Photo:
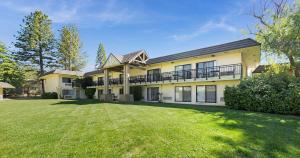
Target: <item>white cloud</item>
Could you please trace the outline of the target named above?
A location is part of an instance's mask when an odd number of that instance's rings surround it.
[[[107,22],[118,23],[127,22],[133,19],[137,15],[135,11],[131,11],[130,9],[125,6],[121,5],[118,1],[114,0],[109,0],[105,5],[102,11],[95,13],[94,12],[92,16],[99,20],[103,22]]]
[[[84,0],[64,1],[60,1],[46,0],[42,2],[39,1],[27,3],[23,3],[18,1],[4,1],[0,3],[0,6],[4,7],[11,10],[22,13],[27,14],[36,10],[41,10],[47,14],[48,14],[54,23],[66,23],[75,22],[79,20],[82,21],[86,20],[87,21],[96,21],[114,23],[112,24],[127,22],[131,20],[137,16],[136,11],[131,10],[117,1],[115,0],[111,0],[103,1],[103,5],[99,7],[100,11],[91,13],[88,7],[93,6],[94,2],[88,0]]]
[[[203,34],[215,30],[220,29],[226,31],[236,33],[234,32],[238,32],[238,29],[232,25],[231,25],[226,22],[226,18],[223,18],[219,21],[209,21],[207,22],[203,25],[197,29],[193,32],[186,34],[176,35],[172,35],[171,37],[175,40],[180,41],[189,40],[198,37]]]
[[[5,7],[11,10],[13,10],[19,12],[25,13],[29,13],[35,10],[35,7],[31,6],[20,5],[16,5],[13,1],[3,1],[0,3],[0,7],[1,6]]]

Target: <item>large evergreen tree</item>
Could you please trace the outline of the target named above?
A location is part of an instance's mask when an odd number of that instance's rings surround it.
[[[54,50],[55,42],[53,33],[51,29],[51,20],[43,12],[39,11],[34,11],[36,12],[31,13],[23,19],[23,23],[21,26],[21,28],[16,37],[15,47],[18,48],[18,51],[14,53],[15,56],[18,61],[22,61],[26,64],[30,64],[39,68],[39,76],[43,75],[45,71],[45,68],[50,67],[56,66],[56,61],[57,57]],[[42,81],[42,93],[44,93],[44,84]]]
[[[95,68],[98,69],[103,65],[106,60],[106,53],[104,47],[102,43],[100,43],[97,51],[96,61]]]
[[[63,26],[61,30],[60,31],[60,38],[58,46],[58,50],[60,55],[60,59],[59,62],[63,67],[66,70],[77,71],[81,69],[85,66],[85,62],[84,57],[81,51],[82,44],[80,40],[80,37],[77,28],[74,26],[70,25],[68,26]]]
[[[257,7],[257,9],[253,11],[253,17],[258,21],[255,27],[257,31],[251,33],[255,35],[257,40],[262,43],[262,50],[268,53],[274,53],[279,55],[283,55],[289,60],[290,64],[295,76],[300,77],[300,15],[299,4],[286,0],[272,0],[268,1],[262,1],[261,6]]]

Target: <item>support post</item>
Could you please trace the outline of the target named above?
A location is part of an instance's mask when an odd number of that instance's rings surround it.
[[[129,90],[129,66],[130,65],[126,64],[124,66],[124,79],[123,84],[124,88],[122,89],[124,89],[124,93],[125,95],[130,93]]]
[[[104,69],[104,90],[103,94],[107,95],[108,93],[108,86],[109,82],[108,84],[109,80],[109,74],[108,69]]]

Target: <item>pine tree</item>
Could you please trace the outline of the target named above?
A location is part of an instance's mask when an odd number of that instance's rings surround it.
[[[39,76],[44,75],[45,68],[50,67],[57,66],[56,63],[57,56],[54,50],[55,42],[53,33],[51,29],[51,20],[43,12],[39,11],[34,11],[36,12],[31,13],[23,19],[23,25],[21,25],[21,28],[16,37],[15,47],[18,48],[18,52],[13,53],[16,59],[17,60],[33,66],[39,67]],[[44,93],[44,84],[42,81],[42,93]]]
[[[60,31],[60,38],[58,46],[58,50],[60,55],[60,59],[59,62],[63,67],[66,70],[77,71],[81,69],[85,66],[85,61],[81,51],[82,44],[80,41],[80,37],[77,28],[74,26],[71,25],[67,26],[63,26],[61,30]]]
[[[103,65],[106,60],[106,53],[104,47],[102,43],[100,43],[98,48],[97,53],[95,68],[98,69]]]

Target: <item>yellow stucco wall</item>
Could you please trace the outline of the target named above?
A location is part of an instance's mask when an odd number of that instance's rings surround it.
[[[43,76],[42,79],[44,79],[45,92],[56,92],[60,96],[62,92],[62,90],[66,89],[67,90],[73,90],[73,98],[77,97],[76,96],[76,91],[72,86],[67,86],[62,82],[62,78],[65,77],[69,78],[74,79],[78,78],[78,76],[62,74],[48,74],[50,75]],[[84,91],[83,93],[81,89],[81,91],[77,91],[78,92],[80,93],[80,98],[85,98]]]
[[[234,80],[230,81],[226,81],[208,82],[186,83],[170,84],[169,84],[149,85],[144,87],[143,90],[143,95],[145,102],[147,99],[147,88],[150,87],[159,87],[159,92],[162,93],[162,97],[165,98],[172,98],[167,100],[163,99],[163,102],[170,103],[175,103],[190,104],[209,105],[224,105],[224,101],[220,101],[222,100],[220,99],[224,97],[224,93],[223,93],[226,86],[234,86],[238,84],[239,84],[240,81],[238,80]],[[196,86],[202,86],[204,85],[215,85],[217,89],[217,102],[215,103],[211,103],[197,102],[196,99]],[[175,99],[175,87],[177,87],[178,86],[191,86],[191,102],[176,102]]]
[[[230,51],[217,53],[209,55],[195,57],[177,60],[148,65],[144,66],[144,69],[142,69],[131,67],[130,70],[130,76],[146,75],[148,70],[153,69],[160,68],[161,72],[165,72],[174,71],[177,65],[191,64],[192,69],[196,69],[196,63],[200,62],[211,61],[215,60],[217,66],[223,65],[238,64],[242,64],[243,68],[242,72],[244,77],[251,75],[252,71],[259,65],[260,61],[260,46],[254,46],[252,47],[244,48]],[[142,85],[143,91],[144,100],[147,100],[147,87],[159,87],[159,90],[162,94],[163,98],[168,98],[168,100],[162,100],[165,102],[175,102],[175,86],[191,86],[192,90],[192,102],[183,102],[181,103],[208,105],[224,105],[223,96],[224,88],[227,86],[233,86],[239,84],[240,81],[238,77],[236,78],[228,79],[222,78],[221,80],[211,81],[201,81],[185,83],[186,82],[181,81],[177,83],[166,83],[160,84]],[[202,103],[196,102],[196,85],[216,85],[217,89],[217,103]],[[115,95],[119,95],[119,89],[123,86],[119,85],[113,85],[109,87]],[[113,78],[118,78],[120,73],[121,72],[110,72],[110,76]],[[98,74],[93,76],[93,80],[97,81],[98,77],[103,77],[103,74]],[[104,89],[101,86],[96,89]],[[97,91],[95,95],[97,98]]]
[[[3,89],[4,88],[0,87],[0,100],[4,99],[3,98]]]

